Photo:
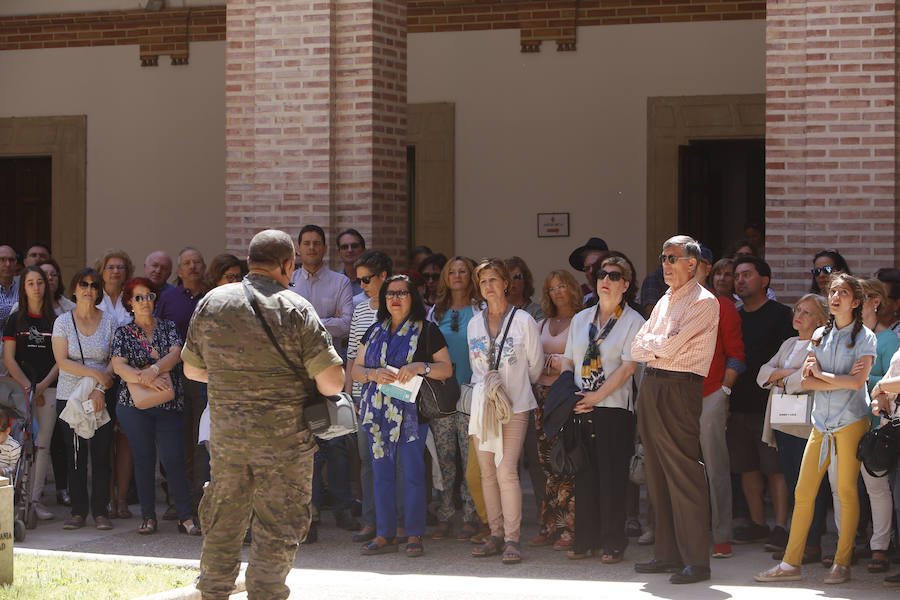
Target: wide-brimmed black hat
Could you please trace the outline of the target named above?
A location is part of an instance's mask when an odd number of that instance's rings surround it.
[[[569,264],[575,269],[579,271],[583,271],[583,255],[588,251],[608,251],[609,249],[607,243],[601,238],[595,237],[591,237],[586,244],[574,250],[569,257]]]

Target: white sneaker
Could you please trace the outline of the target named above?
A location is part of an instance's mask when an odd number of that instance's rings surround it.
[[[54,519],[55,515],[44,507],[44,505],[39,502],[35,502],[33,505],[36,515],[39,520],[49,520]]]
[[[638,539],[637,543],[640,545],[653,545],[655,542],[655,536],[653,528],[647,525],[642,535]]]

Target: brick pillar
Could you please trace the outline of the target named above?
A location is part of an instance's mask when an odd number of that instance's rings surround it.
[[[405,264],[406,237],[406,2],[398,0],[359,3],[346,0],[227,0],[226,101],[226,248],[242,256],[252,236],[261,229],[276,226],[295,236],[304,224],[315,223],[326,229],[335,267],[336,233],[346,227],[356,227],[366,238],[369,247],[387,250],[400,265]]]
[[[782,301],[794,300],[809,289],[813,254],[824,248],[837,248],[847,259],[855,274],[869,276],[880,267],[893,265],[898,255],[897,164],[897,76],[898,72],[896,28],[899,6],[890,0],[768,0],[767,9],[766,256],[776,274],[773,286]]]

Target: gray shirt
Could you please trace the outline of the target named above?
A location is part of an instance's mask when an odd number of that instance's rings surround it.
[[[352,291],[350,281],[345,275],[332,271],[323,265],[315,274],[311,274],[303,267],[296,269],[291,278],[292,290],[311,303],[323,325],[332,336],[335,348],[341,349],[346,348],[354,308]]]
[[[68,346],[68,358],[77,362],[81,362],[83,353],[85,366],[101,370],[105,370],[109,362],[111,342],[117,325],[112,315],[103,311],[100,323],[93,335],[87,336],[80,332],[76,332],[73,313],[69,312],[61,316],[54,321],[52,338],[66,338]],[[56,396],[58,400],[66,400],[74,390],[81,376],[71,374],[60,368]]]

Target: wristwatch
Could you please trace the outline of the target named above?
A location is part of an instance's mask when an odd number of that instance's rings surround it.
[[[425,362],[424,365],[424,369],[423,376],[427,376],[430,373],[431,369],[431,368],[429,363]]]
[[[725,394],[726,396],[730,396],[732,392],[732,390],[731,388],[724,385],[723,386],[722,384],[721,389]]]

